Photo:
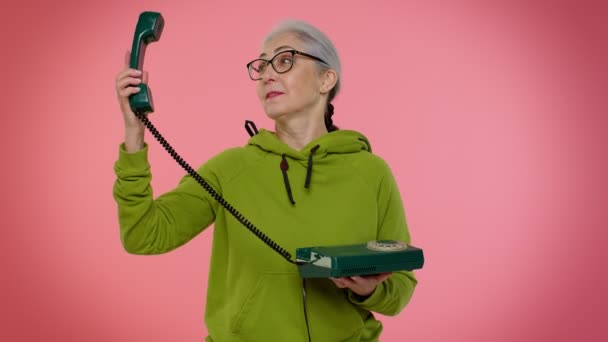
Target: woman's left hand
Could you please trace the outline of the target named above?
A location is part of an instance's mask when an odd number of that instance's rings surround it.
[[[392,275],[392,271],[387,273],[382,273],[373,275],[359,276],[336,278],[329,278],[340,288],[349,288],[358,295],[364,297],[371,295],[374,291],[377,285],[378,285]]]

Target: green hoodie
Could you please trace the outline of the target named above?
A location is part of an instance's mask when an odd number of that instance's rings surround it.
[[[394,239],[410,242],[400,194],[390,169],[382,159],[371,153],[370,144],[364,136],[354,131],[340,130],[323,135],[298,152],[277,138],[272,132],[263,129],[243,147],[229,149],[214,157],[198,169],[198,173],[246,218],[279,245],[294,255],[297,247],[356,244],[379,239]],[[118,205],[121,239],[125,249],[132,254],[159,254],[171,251],[187,242],[215,222],[205,317],[209,335],[205,341],[275,341],[304,342],[308,340],[303,304],[303,284],[296,268],[245,228],[188,175],[181,180],[175,189],[154,199],[150,184],[151,174],[147,156],[147,147],[135,153],[126,153],[121,145],[115,169],[114,197]],[[370,311],[386,315],[397,315],[409,301],[417,282],[412,272],[395,272],[368,297],[362,298],[347,289],[340,289],[329,279],[306,279],[306,310],[312,342],[363,341],[377,341],[383,327]]]

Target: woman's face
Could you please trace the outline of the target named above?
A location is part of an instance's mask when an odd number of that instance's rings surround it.
[[[324,108],[325,100],[321,92],[323,85],[321,74],[314,60],[310,58],[295,54],[293,61],[293,66],[289,71],[280,74],[275,71],[271,65],[266,68],[257,84],[257,93],[265,112],[271,119],[275,120],[288,115],[296,115],[300,113],[307,113],[316,108]],[[286,33],[275,37],[263,45],[260,58],[269,60],[281,51],[292,50],[307,52],[303,44],[294,34]]]

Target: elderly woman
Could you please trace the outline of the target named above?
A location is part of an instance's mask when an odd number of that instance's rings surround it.
[[[249,129],[252,136],[246,146],[226,150],[207,161],[196,171],[232,205],[286,251],[308,246],[355,244],[380,239],[410,241],[399,191],[390,169],[381,158],[371,153],[370,142],[359,132],[338,129],[332,122],[333,108],[331,104],[340,87],[341,67],[334,44],[321,32],[303,21],[287,21],[277,27],[264,40],[259,57],[247,64],[249,77],[256,82],[257,94],[265,112],[275,123],[274,131]],[[122,243],[128,252],[136,254],[158,254],[170,251],[184,244],[214,223],[213,242],[205,316],[209,334],[205,341],[316,341],[378,341],[383,325],[372,314],[397,315],[409,301],[417,282],[412,272],[400,272],[356,277],[308,279],[304,285],[294,264],[288,262],[248,231],[190,176],[185,176],[174,189],[154,199],[150,184],[151,176],[144,136],[145,128],[130,109],[128,97],[139,91],[138,85],[147,80],[144,72],[128,68],[128,54],[125,68],[117,75],[116,90],[125,122],[125,141],[120,147],[115,169],[116,177],[114,195],[118,208]]]

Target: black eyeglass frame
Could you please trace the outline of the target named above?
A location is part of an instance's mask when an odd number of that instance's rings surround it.
[[[275,71],[280,74],[285,73],[292,69],[295,62],[293,62],[287,70],[281,72],[277,71],[275,66],[273,62],[278,56],[287,52],[291,53],[292,61],[295,61],[295,56],[296,54],[311,58],[326,65],[330,65],[320,58],[310,54],[293,49],[281,51],[276,54],[269,60],[261,58],[256,59],[246,64],[248,72],[250,78],[254,81],[260,80],[263,77],[256,78],[258,79],[252,77],[250,66],[254,63],[258,61],[264,61],[268,64],[272,66]]]

